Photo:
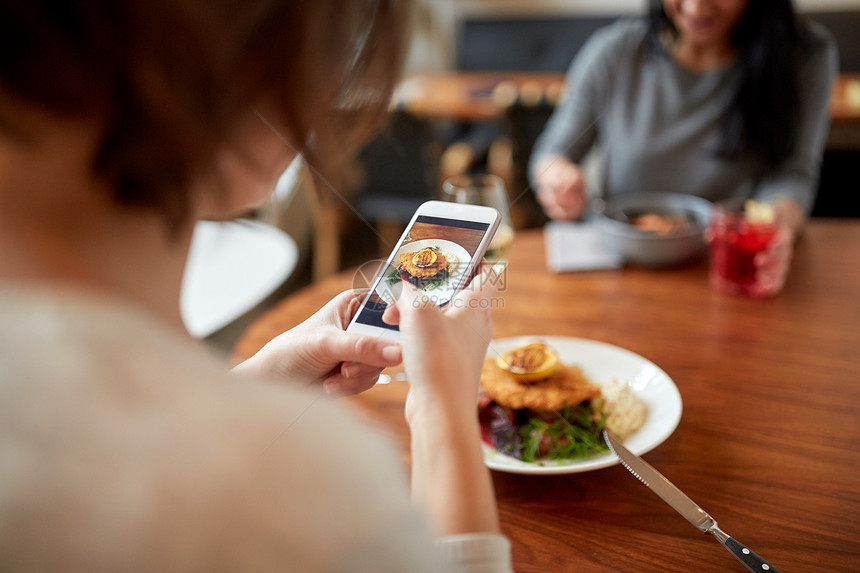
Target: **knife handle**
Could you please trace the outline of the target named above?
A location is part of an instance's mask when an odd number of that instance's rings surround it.
[[[731,552],[743,563],[751,570],[759,572],[766,571],[769,573],[780,573],[778,569],[757,554],[735,539],[730,536],[726,541],[725,546]]]
[[[739,560],[749,569],[756,572],[780,573],[778,569],[737,540],[726,534],[715,525],[709,530],[721,544],[725,547]]]

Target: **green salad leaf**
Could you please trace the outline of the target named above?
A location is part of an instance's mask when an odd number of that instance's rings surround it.
[[[605,416],[595,416],[589,401],[572,408],[568,407],[557,413],[558,417],[552,423],[540,417],[533,417],[520,428],[523,448],[522,461],[533,462],[544,456],[555,461],[582,457],[595,453],[600,453],[608,451],[601,434],[605,424]]]

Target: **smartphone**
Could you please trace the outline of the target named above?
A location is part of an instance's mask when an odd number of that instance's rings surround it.
[[[399,333],[398,327],[383,322],[382,315],[389,304],[395,301],[405,282],[412,284],[440,307],[447,307],[455,293],[465,287],[475,274],[500,223],[500,213],[491,207],[436,201],[428,201],[419,206],[391,254],[374,280],[370,289],[348,327],[347,331],[397,340]]]

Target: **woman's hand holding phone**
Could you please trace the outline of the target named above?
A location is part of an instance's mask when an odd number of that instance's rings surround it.
[[[394,249],[374,281],[367,296],[347,329],[348,331],[395,340],[399,339],[398,327],[385,322],[382,316],[391,300],[398,298],[400,290],[414,285],[438,306],[443,307],[449,304],[458,290],[464,287],[477,270],[500,224],[501,216],[496,209],[485,206],[436,201],[429,201],[419,206]]]
[[[383,280],[388,281],[387,270],[393,265],[400,246],[420,244],[420,253],[429,255],[415,263],[418,272],[429,269],[428,262],[438,266],[446,262],[444,282],[451,291],[452,301],[465,301],[480,295],[480,291],[455,295],[456,290],[466,281],[453,276],[468,277],[478,267],[499,223],[499,212],[487,207],[430,201],[420,206],[382,270],[367,294],[350,291],[340,295],[303,323],[272,340],[255,355],[234,369],[239,372],[252,372],[265,377],[306,383],[310,380],[321,384],[330,395],[345,395],[357,393],[372,387],[377,380],[383,368],[400,364],[402,357],[397,327],[388,325],[382,320],[383,301],[371,301],[378,293]],[[439,245],[462,251],[456,265],[451,265],[446,252],[423,245],[428,242],[434,246]],[[419,242],[409,240],[411,234],[421,231],[432,238]],[[416,291],[410,282],[395,277],[396,282],[408,290]],[[368,308],[381,306],[380,310],[371,312]],[[432,291],[437,295],[445,287]]]
[[[399,364],[402,359],[400,345],[390,340],[344,332],[347,326],[358,308],[364,293],[355,291],[346,291],[335,298],[304,322],[270,341],[258,353],[234,368],[235,372],[250,373],[272,379],[301,383],[313,381],[321,384],[329,395],[346,395],[358,393],[372,387],[377,380],[383,368]]]
[[[483,265],[482,270],[467,287],[457,293],[445,310],[441,309],[422,293],[410,285],[405,288],[395,304],[389,307],[382,318],[389,324],[399,324],[404,365],[411,389],[406,414],[409,421],[426,410],[429,415],[457,416],[462,412],[467,419],[475,419],[475,403],[482,364],[492,335],[491,313],[492,299],[496,291],[497,278],[490,265]]]
[[[492,299],[495,293],[496,278],[490,266],[486,265],[464,290],[458,292],[445,310],[441,309],[414,287],[406,287],[396,302],[385,311],[384,321],[399,323],[404,362],[410,387],[406,405],[406,417],[411,429],[412,489],[414,500],[427,511],[438,535],[448,535],[499,531],[498,515],[489,471],[484,465],[477,411],[477,396],[481,368],[492,333],[491,317]]]

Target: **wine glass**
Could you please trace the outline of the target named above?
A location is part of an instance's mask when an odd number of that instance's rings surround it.
[[[444,181],[442,188],[444,200],[457,203],[487,206],[495,208],[501,214],[501,221],[485,255],[486,260],[491,264],[497,273],[501,273],[506,263],[505,256],[508,248],[513,241],[514,232],[511,220],[507,192],[503,181],[497,176],[490,174],[458,174]]]

